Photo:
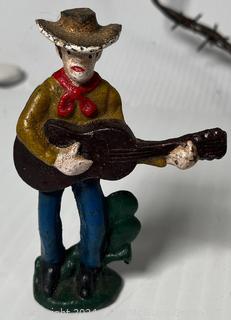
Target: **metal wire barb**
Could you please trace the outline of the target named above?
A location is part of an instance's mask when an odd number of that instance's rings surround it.
[[[151,0],[162,13],[175,23],[174,24],[171,30],[175,30],[179,26],[190,30],[201,35],[205,38],[204,42],[198,47],[198,51],[202,50],[207,44],[213,45],[231,54],[231,44],[229,41],[229,37],[227,37],[218,32],[218,24],[215,24],[213,28],[198,22],[202,18],[202,14],[198,14],[194,19],[187,16],[182,13],[162,4],[161,4],[159,0]]]

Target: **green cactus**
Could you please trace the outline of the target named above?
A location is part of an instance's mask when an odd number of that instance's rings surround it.
[[[129,263],[131,259],[131,243],[136,237],[141,229],[141,225],[138,219],[134,216],[138,206],[137,200],[133,194],[127,191],[119,191],[114,193],[113,193],[106,198],[106,211],[108,215],[107,238],[107,244],[106,253],[103,262],[107,264],[112,261],[122,260],[127,263]]]

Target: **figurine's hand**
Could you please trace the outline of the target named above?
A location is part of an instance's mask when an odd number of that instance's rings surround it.
[[[82,156],[77,154],[80,146],[80,144],[81,143],[77,142],[66,148],[60,148],[60,152],[59,152],[55,162],[53,167],[55,167],[64,174],[70,176],[78,175],[81,174],[86,171],[90,168],[93,162],[93,161],[86,159]]]
[[[192,141],[187,141],[187,142],[186,146],[179,146],[172,151],[170,153],[166,158],[167,164],[175,165],[176,166],[180,169],[186,169],[190,168],[196,163],[198,159],[198,155],[196,147],[193,143]]]

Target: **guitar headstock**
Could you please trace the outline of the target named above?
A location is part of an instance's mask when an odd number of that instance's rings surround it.
[[[226,153],[227,149],[227,133],[219,128],[212,128],[214,129],[209,129],[193,134],[192,135],[191,139],[195,145],[196,145],[199,157],[202,160],[210,160],[219,159],[223,157]]]

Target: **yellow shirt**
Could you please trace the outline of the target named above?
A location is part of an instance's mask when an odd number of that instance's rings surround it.
[[[54,77],[50,77],[35,89],[28,101],[19,118],[17,125],[17,135],[19,139],[33,155],[48,165],[53,165],[56,159],[59,149],[53,145],[49,143],[45,136],[43,128],[46,121],[50,119],[61,119],[77,125],[83,125],[95,120],[106,119],[115,119],[124,121],[121,99],[119,93],[106,81],[102,79],[99,85],[93,90],[85,95],[97,105],[97,115],[92,118],[85,117],[78,107],[78,101],[75,102],[76,106],[74,112],[67,118],[60,117],[57,113],[57,107],[61,98],[65,91]],[[164,158],[147,159],[143,163],[149,164],[162,167],[166,165],[166,162]]]

